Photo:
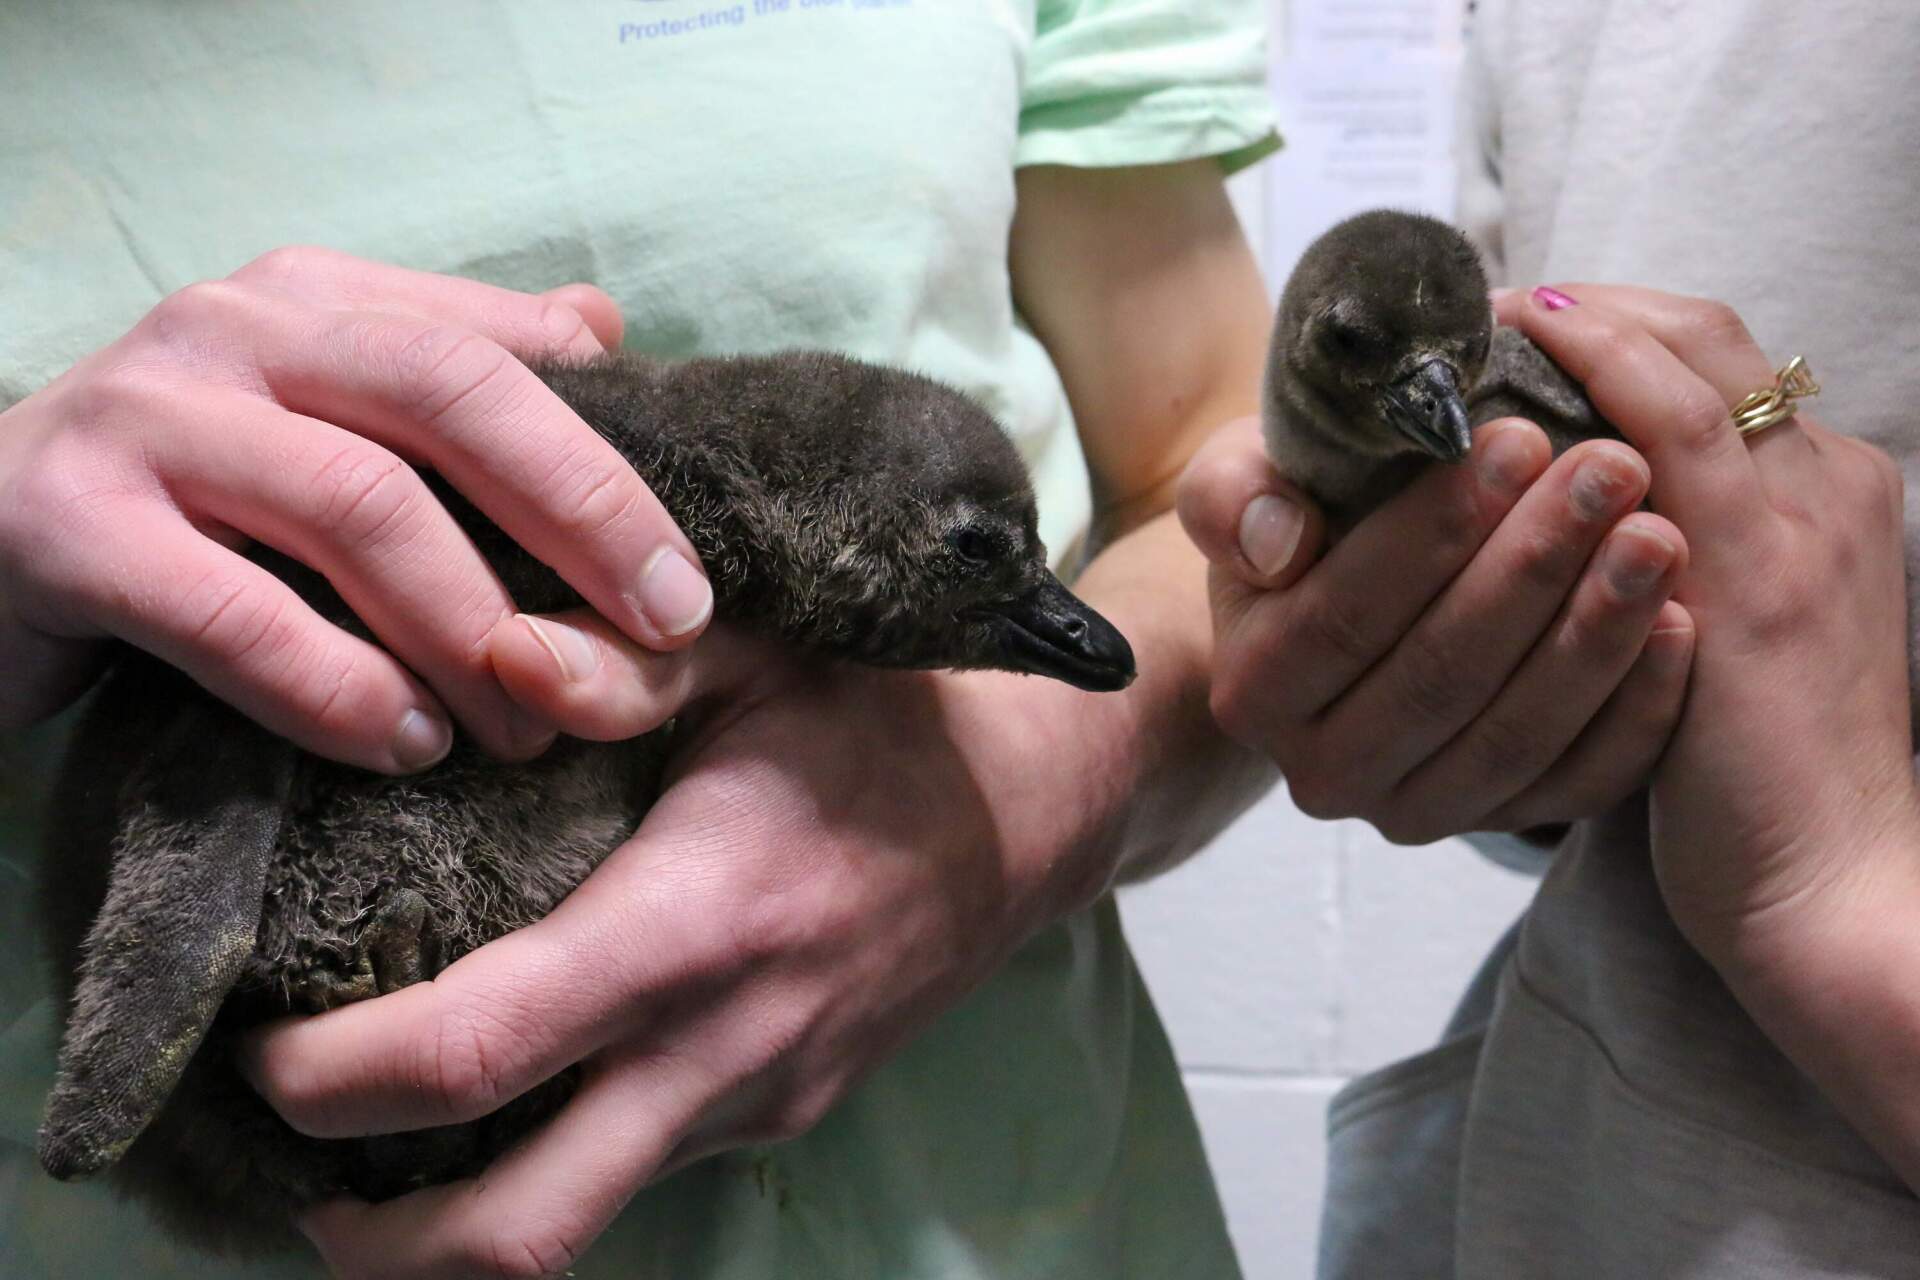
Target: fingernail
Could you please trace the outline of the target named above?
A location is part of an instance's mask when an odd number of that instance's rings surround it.
[[[1644,596],[1662,579],[1673,562],[1675,550],[1667,540],[1645,529],[1628,528],[1619,531],[1607,542],[1602,555],[1602,572],[1615,593],[1623,599],[1634,599]]]
[[[1623,512],[1631,500],[1634,487],[1634,477],[1622,459],[1598,453],[1584,460],[1576,470],[1569,487],[1569,499],[1576,516],[1588,521],[1597,521]]]
[[[1533,478],[1538,459],[1531,437],[1531,428],[1514,423],[1496,428],[1474,451],[1478,456],[1479,473],[1485,486],[1498,492],[1512,492],[1526,487]]]
[[[662,546],[649,560],[643,569],[638,594],[640,606],[659,631],[666,636],[683,635],[702,625],[709,617],[713,604],[713,593],[709,580],[674,548]]]
[[[1544,285],[1535,288],[1532,292],[1532,298],[1548,311],[1556,311],[1579,305],[1577,300],[1555,289]]]
[[[1296,503],[1276,495],[1260,495],[1249,502],[1239,522],[1238,537],[1242,554],[1253,568],[1263,576],[1272,576],[1286,567],[1298,545],[1304,526],[1304,514]]]
[[[1654,663],[1668,670],[1681,669],[1691,666],[1693,633],[1691,628],[1680,627],[1657,630],[1649,634],[1648,649]]]
[[[525,614],[516,614],[517,620],[523,623],[554,661],[565,681],[576,682],[592,674],[599,666],[599,651],[579,629],[552,621],[542,621]]]
[[[506,727],[513,752],[518,757],[530,757],[540,755],[557,738],[558,733],[550,724],[518,706],[511,706],[506,713]]]
[[[443,719],[417,709],[410,709],[403,717],[393,737],[390,748],[397,764],[403,769],[411,771],[427,768],[442,759],[450,750],[452,738],[451,726]]]

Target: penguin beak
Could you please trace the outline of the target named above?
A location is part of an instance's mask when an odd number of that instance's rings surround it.
[[[1382,411],[1386,420],[1425,452],[1449,464],[1466,458],[1470,447],[1470,426],[1456,371],[1445,359],[1431,359],[1382,391]]]
[[[994,664],[1010,670],[1051,677],[1088,691],[1116,691],[1127,687],[1136,676],[1134,653],[1125,637],[1102,616],[1067,590],[1050,571],[1031,590],[1007,603],[976,614],[992,627],[996,649]]]

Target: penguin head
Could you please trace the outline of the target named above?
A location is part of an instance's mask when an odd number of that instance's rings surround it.
[[[835,355],[786,353],[722,361],[740,461],[753,482],[729,484],[734,534],[701,551],[721,593],[720,608],[803,646],[875,665],[923,668],[990,668],[1048,676],[1092,691],[1123,689],[1136,674],[1131,648],[1118,629],[1069,591],[1049,568],[1025,464],[991,414],[967,396],[932,379]]]
[[[1345,424],[1347,447],[1376,458],[1419,453],[1454,463],[1466,457],[1471,434],[1464,396],[1486,365],[1493,325],[1486,280],[1477,252],[1461,232],[1439,220],[1411,213],[1381,210],[1360,214],[1333,227],[1310,246],[1294,270],[1280,305],[1273,359],[1286,362],[1289,374],[1324,400],[1331,417]]]

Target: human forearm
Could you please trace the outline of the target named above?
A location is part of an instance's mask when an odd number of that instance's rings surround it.
[[[1786,1055],[1810,1077],[1911,1188],[1920,1189],[1920,982],[1920,824],[1908,823],[1829,839],[1842,873],[1830,883],[1813,886],[1747,925],[1739,937],[1708,942],[1704,950],[1748,1013]]]
[[[1264,759],[1232,742],[1217,727],[1208,704],[1212,638],[1206,591],[1206,564],[1169,512],[1164,511],[1110,544],[1075,583],[1079,591],[1128,635],[1136,650],[1139,677],[1125,693],[1088,701],[1088,708],[1107,744],[1087,810],[1085,839],[1099,838],[1112,865],[1111,880],[1136,880],[1162,872],[1196,852],[1275,781],[1277,774]]]

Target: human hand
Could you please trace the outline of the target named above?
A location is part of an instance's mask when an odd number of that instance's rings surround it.
[[[1108,709],[1123,701],[1002,674],[934,675],[813,664],[717,627],[691,653],[689,681],[663,698],[691,697],[691,738],[639,832],[544,920],[465,956],[429,983],[270,1030],[247,1067],[263,1096],[300,1131],[336,1137],[473,1119],[574,1062],[584,1063],[582,1088],[551,1122],[476,1180],[427,1189],[377,1205],[338,1201],[317,1207],[302,1223],[329,1265],[342,1276],[537,1275],[563,1270],[640,1187],[711,1151],[803,1133],[856,1079],[993,970],[1012,948],[1058,911],[1093,898],[1111,873],[1104,843],[1077,839],[1107,745],[1121,737]],[[575,614],[606,678],[624,678],[630,648]],[[541,661],[542,646],[528,638],[522,658]],[[635,712],[637,725],[660,717],[656,707]]]
[[[170,662],[268,728],[319,754],[384,772],[406,772],[435,762],[450,744],[449,711],[488,749],[509,758],[537,753],[554,733],[503,691],[488,661],[490,633],[515,610],[501,583],[412,468],[435,468],[514,538],[553,567],[626,634],[658,650],[684,646],[704,621],[708,592],[692,549],[632,469],[514,357],[542,354],[587,358],[619,342],[620,316],[604,293],[579,285],[533,296],[300,247],[266,254],[224,280],[193,285],[167,298],[122,338],[0,416],[0,708],[0,730],[56,712],[91,681],[106,637],[119,637]],[[325,574],[386,650],[327,623],[285,585],[240,554],[252,539],[272,545]]]
[[[1178,497],[1182,522],[1209,560],[1215,633],[1212,708],[1227,732],[1277,761],[1298,807],[1314,817],[1364,817],[1397,843],[1419,843],[1470,830],[1517,830],[1601,812],[1644,783],[1680,712],[1693,645],[1692,621],[1668,596],[1687,561],[1687,542],[1670,521],[1635,508],[1648,490],[1647,464],[1619,441],[1585,441],[1549,464],[1549,445],[1539,428],[1512,418],[1481,427],[1466,465],[1431,468],[1322,555],[1323,523],[1311,500],[1279,475],[1265,457],[1256,420],[1247,418],[1218,432],[1189,466]]]
[[[1550,311],[1537,303],[1514,309],[1515,322],[1587,388],[1598,409],[1644,452],[1653,468],[1653,503],[1687,532],[1696,553],[1674,594],[1697,622],[1698,646],[1687,706],[1652,789],[1653,852],[1665,900],[1684,933],[1741,988],[1760,982],[1798,983],[1819,969],[1813,957],[1839,933],[1866,929],[1872,904],[1912,897],[1920,817],[1912,770],[1901,476],[1884,453],[1826,428],[1805,412],[1746,441],[1735,432],[1728,410],[1749,392],[1773,383],[1774,371],[1737,316],[1722,305],[1642,290],[1582,284],[1564,288],[1581,305]]]

